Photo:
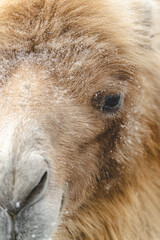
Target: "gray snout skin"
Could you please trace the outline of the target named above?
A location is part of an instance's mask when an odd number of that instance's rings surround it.
[[[19,140],[16,133],[15,135],[16,129],[13,125],[13,131],[11,126],[7,124],[6,132],[4,127],[2,132],[0,131],[1,136],[0,141],[0,240],[33,240],[31,239],[39,240],[52,240],[57,224],[58,219],[60,212],[62,200],[63,190],[56,181],[54,177],[53,165],[52,170],[48,162],[54,162],[49,159],[49,161],[46,160],[48,156],[46,152],[47,148],[44,143],[48,142],[42,136],[41,132],[37,130],[36,134],[30,126],[28,131],[23,132],[23,134],[17,134],[21,137]],[[35,129],[34,125],[32,124],[33,128]],[[42,140],[43,144],[40,144]]]
[[[62,192],[56,185],[54,190],[53,188],[54,195],[54,199],[51,199],[50,193],[49,180],[48,181],[49,175],[48,170],[43,160],[38,166],[37,164],[36,169],[35,178],[31,177],[27,179],[19,178],[17,183],[18,185],[15,184],[13,192],[9,192],[11,181],[9,181],[10,177],[9,175],[8,178],[7,185],[3,184],[4,192],[2,189],[0,196],[1,196],[0,217],[0,240],[29,240],[33,239],[40,240],[51,240],[58,218],[61,205],[62,196]],[[23,172],[22,168],[20,172]]]
[[[48,178],[48,172],[44,170],[44,173],[42,173],[41,168],[37,167],[37,171],[35,175],[37,177],[37,181],[33,183],[33,176],[30,180],[26,181],[25,181],[21,175],[21,180],[19,177],[19,184],[14,186],[13,192],[12,193],[8,191],[7,190],[7,186],[8,184],[8,189],[12,183],[8,181],[2,181],[8,183],[5,187],[5,191],[3,196],[3,198],[1,194],[0,220],[0,225],[1,239],[7,240],[12,239],[10,240],[21,239],[20,234],[18,234],[22,231],[25,224],[26,215],[28,215],[29,211],[32,216],[32,219],[34,219],[34,215],[30,212],[30,209],[34,210],[37,209],[36,202],[38,206],[39,205],[39,201],[44,197],[45,192],[47,188]],[[6,179],[10,179],[10,176],[7,178],[7,174],[4,175]],[[35,234],[32,234],[32,237],[35,238]],[[20,185],[22,186],[20,189]]]
[[[0,228],[1,240],[32,240],[30,239],[42,240],[46,239],[47,240],[51,240],[54,232],[57,221],[59,209],[47,209],[47,207],[43,204],[39,202],[39,204],[37,201],[37,205],[33,205],[27,208],[22,210],[16,215],[12,215],[12,217],[3,209],[1,207],[0,212]]]
[[[6,210],[1,207],[0,208],[0,227],[1,239],[4,239],[9,240],[13,238],[11,238],[12,226],[12,221]]]

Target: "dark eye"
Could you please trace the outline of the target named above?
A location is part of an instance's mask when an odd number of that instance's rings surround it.
[[[102,111],[105,112],[114,112],[118,110],[122,102],[122,98],[121,94],[110,94],[112,95],[107,95],[105,98],[103,108],[102,106]]]

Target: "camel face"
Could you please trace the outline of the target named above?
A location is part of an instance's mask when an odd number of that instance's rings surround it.
[[[159,58],[157,53],[159,44],[156,39],[154,45],[150,36],[152,22],[150,18],[153,14],[149,6],[142,1],[115,1],[109,0],[105,2],[97,0],[92,4],[85,0],[66,1],[20,0],[13,1],[7,0],[1,2],[0,19],[0,139],[0,240],[95,240],[118,239],[122,240],[135,239],[146,240],[159,239],[158,231],[159,227],[157,214],[159,206],[158,195],[158,179],[159,173],[158,162],[159,140],[158,113],[158,94]],[[149,235],[145,228],[152,230]]]
[[[91,195],[94,189],[92,185],[98,172],[97,167],[97,155],[100,150],[100,141],[94,142],[97,135],[97,133],[102,134],[101,125],[103,126],[103,122],[98,116],[94,116],[95,108],[92,110],[92,97],[90,106],[82,106],[76,102],[66,90],[58,87],[59,83],[57,80],[50,80],[47,69],[38,64],[34,66],[27,60],[34,61],[30,57],[26,56],[12,75],[2,90],[1,111],[5,114],[1,119],[1,150],[0,154],[1,158],[1,191],[0,195],[1,199],[1,236],[5,239],[49,239],[56,231],[57,227],[61,221],[69,215],[73,215],[80,205],[84,202],[87,197]],[[90,177],[87,181],[85,176]],[[90,149],[89,152],[84,149]]]
[[[97,155],[103,160],[105,151],[112,153],[113,143],[107,139],[112,137],[108,131],[112,128],[113,120],[117,115],[117,123],[120,116],[119,109],[123,108],[124,94],[124,90],[113,86],[111,93],[93,89],[87,87],[82,89],[80,93],[84,95],[83,104],[81,98],[76,99],[71,95],[72,87],[72,82],[66,87],[66,82],[61,83],[61,79],[51,75],[50,69],[46,67],[43,61],[42,55],[31,56],[26,54],[21,58],[21,62],[16,62],[17,68],[12,74],[2,89],[0,106],[3,113],[0,124],[1,144],[1,190],[0,194],[1,202],[1,236],[5,239],[49,239],[57,230],[57,226],[70,216],[73,216],[77,210],[93,193],[97,187],[96,179],[100,170],[98,166],[100,163],[97,159]],[[114,185],[114,181],[119,178],[119,169],[113,166],[110,173],[108,169],[108,174],[114,175],[108,181],[107,186]],[[90,92],[89,96],[85,97],[86,92]],[[53,62],[53,70],[57,67]],[[45,57],[51,57],[46,53],[45,51]],[[116,133],[117,124],[113,130]],[[40,56],[42,59],[39,65]],[[77,87],[82,83],[78,82]],[[117,142],[117,134],[115,138]]]
[[[19,239],[28,240],[33,238],[38,240],[49,239],[57,232],[58,227],[70,217],[74,215],[79,208],[85,201],[91,197],[98,187],[97,181],[102,181],[107,189],[114,188],[123,174],[123,165],[115,162],[113,155],[114,149],[119,140],[119,135],[123,128],[120,128],[121,122],[129,102],[125,101],[126,90],[124,86],[117,87],[116,79],[108,77],[108,84],[106,79],[99,77],[98,89],[90,88],[88,84],[82,90],[76,88],[81,87],[80,79],[78,83],[69,82],[67,87],[65,80],[50,75],[52,74],[43,61],[42,54],[30,57],[29,55],[21,56],[21,62],[16,62],[17,68],[12,74],[2,89],[0,105],[2,116],[0,123],[1,147],[0,155],[1,159],[1,190],[0,194],[1,202],[1,226],[0,230],[4,240],[15,239]],[[78,85],[73,87],[83,95],[76,98],[74,92],[72,97],[73,83]],[[111,90],[103,90],[105,85],[110,86]],[[40,64],[36,62],[40,57],[42,58]],[[53,70],[57,67],[53,62]],[[107,182],[105,182],[105,174],[107,174]],[[106,173],[103,173],[103,169],[106,169]],[[120,111],[124,111],[123,115]]]

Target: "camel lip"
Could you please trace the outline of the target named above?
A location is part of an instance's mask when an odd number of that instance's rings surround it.
[[[13,226],[14,224],[12,220],[12,216],[10,216],[7,209],[2,207],[1,205],[0,208],[0,209],[3,213],[6,219],[5,220],[7,228],[6,238],[7,236],[8,238],[7,239],[11,240],[10,239],[10,238],[11,235],[14,228]],[[13,239],[14,240],[16,239],[12,238],[11,239],[12,240]]]
[[[20,233],[24,231],[23,230],[21,224],[22,219],[23,221],[24,212],[32,206],[36,206],[36,203],[39,202],[40,202],[40,198],[38,201],[31,204],[27,206],[26,206],[17,213],[14,213],[7,210],[9,209],[4,209],[4,208],[0,206],[1,211],[3,211],[5,216],[5,220],[7,228],[6,234],[6,240],[15,240],[19,239]],[[63,216],[63,211],[65,204],[64,205],[65,199],[63,191],[60,200],[59,198],[60,207],[58,212],[57,213],[57,221],[52,222],[52,224],[51,225],[56,228],[56,226],[58,225],[58,221],[57,223],[58,218],[60,218],[62,214]],[[33,236],[35,234],[37,234],[33,232]],[[43,200],[43,198],[41,198],[42,202]],[[30,209],[29,211],[31,211]],[[25,231],[25,228],[24,229]]]

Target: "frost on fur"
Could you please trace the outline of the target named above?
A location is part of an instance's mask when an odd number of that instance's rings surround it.
[[[114,240],[160,240],[160,209],[159,205],[160,189],[160,172],[159,153],[160,129],[159,125],[160,113],[159,108],[160,104],[159,93],[160,89],[159,78],[160,73],[159,8],[159,2],[136,0],[97,0],[93,1],[85,0],[5,0],[0,2],[0,110],[1,114],[0,123],[0,236],[1,240]]]

